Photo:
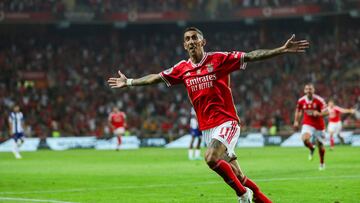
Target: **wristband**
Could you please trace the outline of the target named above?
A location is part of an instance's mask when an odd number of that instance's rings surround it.
[[[127,87],[128,86],[132,86],[133,79],[127,79],[126,82]]]

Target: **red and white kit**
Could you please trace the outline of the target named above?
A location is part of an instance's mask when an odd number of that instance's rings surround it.
[[[314,94],[312,100],[309,100],[307,96],[306,95],[300,98],[297,103],[297,108],[299,111],[303,111],[304,116],[303,117],[301,134],[308,133],[315,137],[316,138],[320,141],[324,141],[325,137],[324,131],[325,129],[325,124],[324,120],[322,116],[313,116],[313,112],[316,111],[321,112],[325,110],[326,110],[327,106],[323,98],[319,96]]]
[[[235,52],[211,52],[205,53],[203,59],[197,64],[193,64],[190,59],[181,61],[171,68],[164,71],[159,74],[168,86],[179,84],[183,84],[186,88],[190,99],[197,115],[200,130],[202,130],[207,144],[214,138],[222,142],[228,149],[228,151],[232,151],[229,147],[235,147],[228,144],[235,141],[236,143],[240,133],[239,126],[239,119],[234,104],[230,86],[230,73],[237,70],[245,69],[246,65],[244,62],[244,52],[233,51]],[[220,126],[225,130],[229,129],[228,133],[220,134],[225,132],[221,131]],[[234,127],[234,122],[237,127]]]
[[[120,134],[124,134],[125,132],[125,128],[126,122],[125,124],[126,117],[125,113],[120,111],[121,112],[115,112],[117,113],[111,112],[110,114],[108,120],[109,118],[109,122],[110,122],[113,129],[114,134],[118,135]]]
[[[341,114],[345,112],[345,109],[341,108],[342,107],[336,106],[332,107],[332,109],[329,105],[328,109],[329,113],[329,118],[328,129],[327,127],[328,132],[331,132],[335,134],[336,135],[340,133],[342,126],[341,118]]]

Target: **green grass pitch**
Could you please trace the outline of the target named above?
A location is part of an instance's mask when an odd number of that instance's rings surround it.
[[[235,193],[223,181],[220,177],[208,168],[204,161],[187,161],[187,149],[142,148],[138,150],[110,151],[82,150],[73,150],[58,152],[45,150],[23,153],[23,160],[15,160],[11,153],[0,153],[0,202],[47,202],[62,203],[66,202],[101,203],[113,203],[210,203],[233,203],[237,201]],[[242,149],[237,150],[239,162],[248,177],[252,178],[275,203],[289,203],[294,202],[305,203],[349,203],[360,202],[360,148],[345,146],[336,147],[334,151],[326,150],[326,171],[318,171],[318,156],[317,151],[312,162],[307,160],[308,150],[304,148],[287,148],[273,147]]]

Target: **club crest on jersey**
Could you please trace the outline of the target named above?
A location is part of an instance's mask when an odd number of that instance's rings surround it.
[[[210,74],[212,72],[214,68],[213,66],[214,65],[210,63],[210,64],[205,65],[207,66],[207,70]]]
[[[201,74],[201,69],[198,69],[197,72],[198,75]]]
[[[190,76],[191,74],[192,73],[188,72],[184,75],[186,76]]]
[[[174,67],[170,68],[164,71],[164,74],[168,75],[172,73],[173,69],[173,68]]]

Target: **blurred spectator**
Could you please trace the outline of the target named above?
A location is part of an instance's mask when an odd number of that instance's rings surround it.
[[[181,87],[170,90],[163,84],[153,88],[142,87],[120,91],[113,91],[104,82],[119,69],[129,76],[135,77],[151,73],[157,73],[188,57],[182,49],[182,30],[176,27],[169,29],[166,25],[150,30],[146,28],[117,30],[104,26],[100,29],[95,26],[89,26],[86,31],[75,27],[70,30],[55,30],[50,26],[28,26],[23,29],[1,33],[0,46],[0,108],[1,118],[6,118],[6,113],[14,103],[19,103],[27,117],[27,124],[32,126],[32,136],[45,137],[55,133],[64,136],[96,135],[101,138],[109,133],[104,124],[111,106],[122,106],[128,116],[129,132],[145,137],[152,136],[168,136],[169,140],[188,131],[184,118],[189,117],[188,113],[191,105],[187,100],[186,91]],[[337,33],[332,32],[332,25],[306,25],[299,21],[294,27],[272,25],[267,31],[264,38],[256,27],[229,26],[225,23],[204,29],[204,33],[208,43],[206,51],[230,51],[235,50],[250,51],[255,49],[280,46],[296,28],[304,28],[308,33],[296,33],[300,38],[304,37],[311,41],[311,50],[305,55],[280,57],[261,63],[249,64],[246,71],[239,71],[232,75],[233,94],[241,120],[247,129],[259,129],[263,126],[269,128],[275,122],[278,132],[285,125],[290,125],[293,118],[292,114],[298,97],[302,94],[303,84],[309,81],[314,82],[318,92],[326,98],[332,97],[344,107],[350,107],[360,101],[360,70],[360,28],[354,23],[342,24],[343,28]],[[25,73],[46,73],[46,78],[37,80],[25,79]],[[6,134],[6,127],[0,118],[0,134]],[[348,118],[344,125],[354,125],[353,118]]]

